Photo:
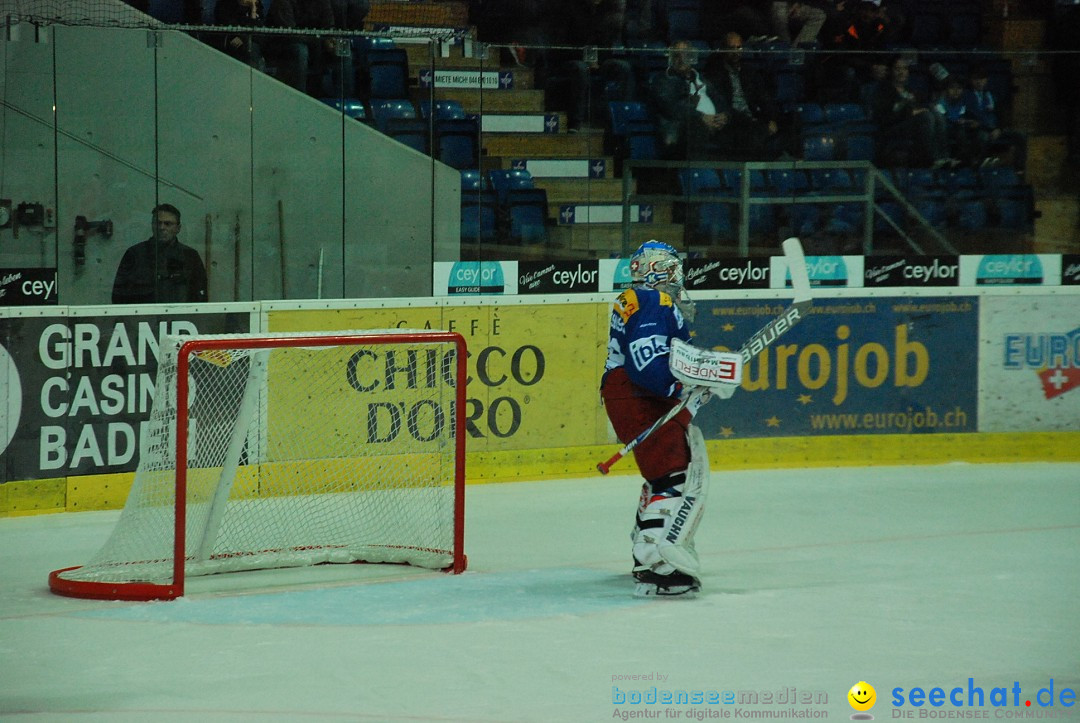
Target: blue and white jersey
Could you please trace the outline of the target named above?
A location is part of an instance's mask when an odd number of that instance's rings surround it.
[[[671,339],[676,338],[689,342],[689,329],[682,314],[669,294],[646,287],[636,287],[623,291],[614,303],[611,317],[607,359],[605,365],[605,374],[616,368],[624,367],[631,382],[663,397],[677,397],[680,387],[669,369],[669,354]]]

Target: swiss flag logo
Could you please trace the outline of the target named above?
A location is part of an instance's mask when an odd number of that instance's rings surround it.
[[[1047,368],[1038,373],[1046,399],[1052,399],[1080,386],[1080,368],[1062,368]]]

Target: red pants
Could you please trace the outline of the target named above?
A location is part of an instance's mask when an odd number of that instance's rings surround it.
[[[626,443],[635,438],[678,403],[677,399],[660,397],[632,383],[624,369],[619,368],[608,373],[601,388],[601,393],[607,414],[620,441]],[[651,482],[669,474],[687,469],[690,462],[690,452],[686,437],[686,430],[693,417],[684,409],[680,414],[659,429],[634,449],[635,460],[643,477]]]

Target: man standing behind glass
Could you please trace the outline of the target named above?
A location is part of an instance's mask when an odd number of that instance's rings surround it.
[[[161,204],[153,209],[153,235],[148,239],[129,248],[125,253],[117,270],[111,300],[117,304],[202,302],[207,300],[207,276],[201,258],[196,250],[178,241],[181,215],[177,208],[169,204]]]

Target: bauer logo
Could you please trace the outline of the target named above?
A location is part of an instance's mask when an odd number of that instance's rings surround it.
[[[770,259],[751,258],[737,260],[720,260],[690,259],[686,265],[686,287],[692,289],[720,289],[769,288]]]
[[[848,285],[848,277],[847,268],[844,258],[840,256],[811,256],[806,258],[808,274],[812,286],[826,286],[835,287]],[[790,287],[790,272],[786,280],[786,285]]]
[[[892,256],[873,256],[867,258],[865,273],[865,286],[957,286],[959,282],[959,260],[957,256],[914,256],[910,257]]]
[[[1043,270],[1041,262],[1036,255],[1024,254],[1014,254],[1012,255],[984,255],[979,262],[976,277],[976,285],[1007,284],[1043,284]]]
[[[598,282],[599,270],[597,261],[571,262],[533,262],[523,261],[518,263],[518,292],[522,294],[553,293],[594,293],[598,291]]]
[[[1062,285],[1080,285],[1080,254],[1066,254],[1062,256]]]
[[[505,290],[505,282],[503,269],[501,263],[494,261],[455,262],[449,274],[447,294],[502,294]]]

